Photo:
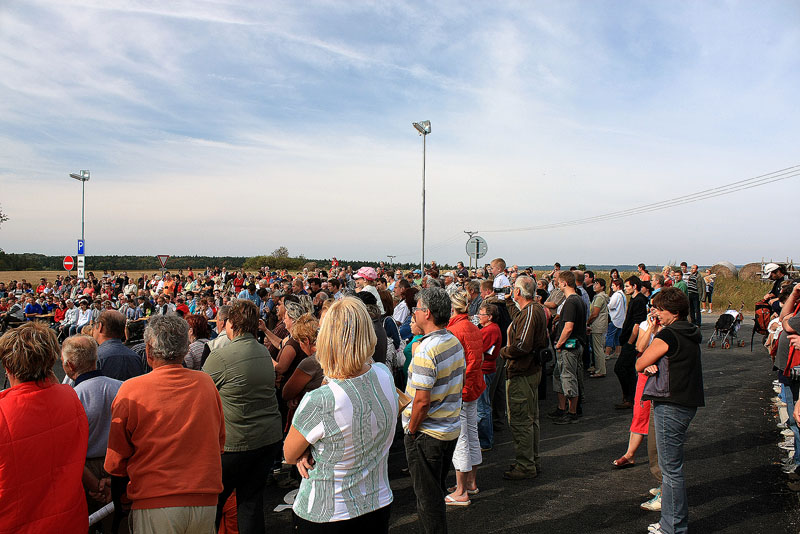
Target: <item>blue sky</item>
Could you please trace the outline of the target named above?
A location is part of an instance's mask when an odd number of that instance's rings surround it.
[[[800,82],[800,5],[795,2],[234,2],[7,1],[0,4],[0,205],[11,218],[0,230],[0,246],[10,252],[72,253],[80,230],[80,185],[66,176],[82,168],[93,172],[86,190],[86,237],[88,254],[261,254],[282,245],[310,257],[382,258],[391,253],[408,262],[419,259],[422,142],[410,122],[431,119],[427,158],[427,258],[446,262],[464,258],[465,230],[497,230],[557,222],[634,207],[800,164],[796,129],[800,113],[795,92]],[[726,260],[741,263],[792,254],[781,232],[769,232],[757,214],[783,196],[800,192],[800,177],[741,193],[616,221],[537,232],[486,232],[490,256],[504,256],[512,263],[659,263],[679,259],[706,264]]]

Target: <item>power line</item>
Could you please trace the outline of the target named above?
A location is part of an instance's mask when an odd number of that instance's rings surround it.
[[[669,208],[730,194],[741,191],[800,176],[800,164],[787,168],[750,178],[744,179],[701,191],[666,200],[608,213],[584,218],[533,226],[507,229],[480,230],[481,233],[492,233],[532,231],[573,226],[616,219]]]

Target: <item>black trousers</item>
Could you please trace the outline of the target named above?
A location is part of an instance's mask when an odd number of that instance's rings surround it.
[[[415,436],[405,435],[404,441],[410,475],[417,501],[417,509],[419,520],[423,530],[426,534],[447,534],[446,507],[444,500],[446,493],[445,485],[447,476],[451,463],[457,440],[443,441],[431,437],[418,431]]]
[[[620,354],[614,368],[614,371],[618,378],[622,389],[623,401],[634,403],[637,380],[637,374],[635,369],[635,365],[637,352],[635,346],[629,343],[626,343],[622,346]]]
[[[688,296],[689,304],[690,319],[692,323],[698,326],[701,326],[701,310],[699,294],[697,293],[689,292]]]
[[[223,490],[219,497],[216,518],[216,525],[219,529],[223,508],[231,493],[236,490],[238,528],[241,534],[265,534],[265,525],[263,499],[267,476],[272,467],[274,458],[281,446],[281,441],[251,451],[235,452],[225,452],[222,456],[222,468]]]
[[[303,534],[357,534],[361,533],[368,534],[388,534],[389,521],[391,509],[391,503],[389,505],[369,513],[351,519],[325,523],[314,523],[301,518],[293,512],[292,523],[292,532]]]

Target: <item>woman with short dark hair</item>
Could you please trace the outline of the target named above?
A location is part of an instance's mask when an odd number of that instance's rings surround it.
[[[59,384],[52,370],[59,358],[60,348],[54,331],[41,323],[30,322],[0,337],[0,359],[11,387],[0,392],[0,440],[3,444],[0,454],[0,493],[3,511],[0,515],[0,532],[86,532],[88,528],[88,511],[81,479],[83,474],[88,442],[88,422],[83,406],[71,386]]]
[[[663,288],[653,299],[652,306],[656,310],[655,317],[647,318],[655,338],[636,363],[636,370],[650,376],[645,386],[642,400],[651,400],[658,451],[659,466],[662,472],[661,520],[652,526],[650,532],[682,534],[688,532],[688,505],[683,471],[685,446],[688,428],[698,408],[704,406],[704,396],[700,345],[702,338],[699,328],[686,320],[689,310],[688,298],[679,288]]]

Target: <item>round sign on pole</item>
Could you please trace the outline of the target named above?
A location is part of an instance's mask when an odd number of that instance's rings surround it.
[[[72,257],[70,256],[66,256],[63,261],[63,266],[65,270],[70,271],[74,268],[74,262]]]
[[[474,259],[479,259],[486,255],[488,248],[487,243],[482,237],[478,236],[471,236],[467,242],[466,247],[466,251],[469,256]]]

